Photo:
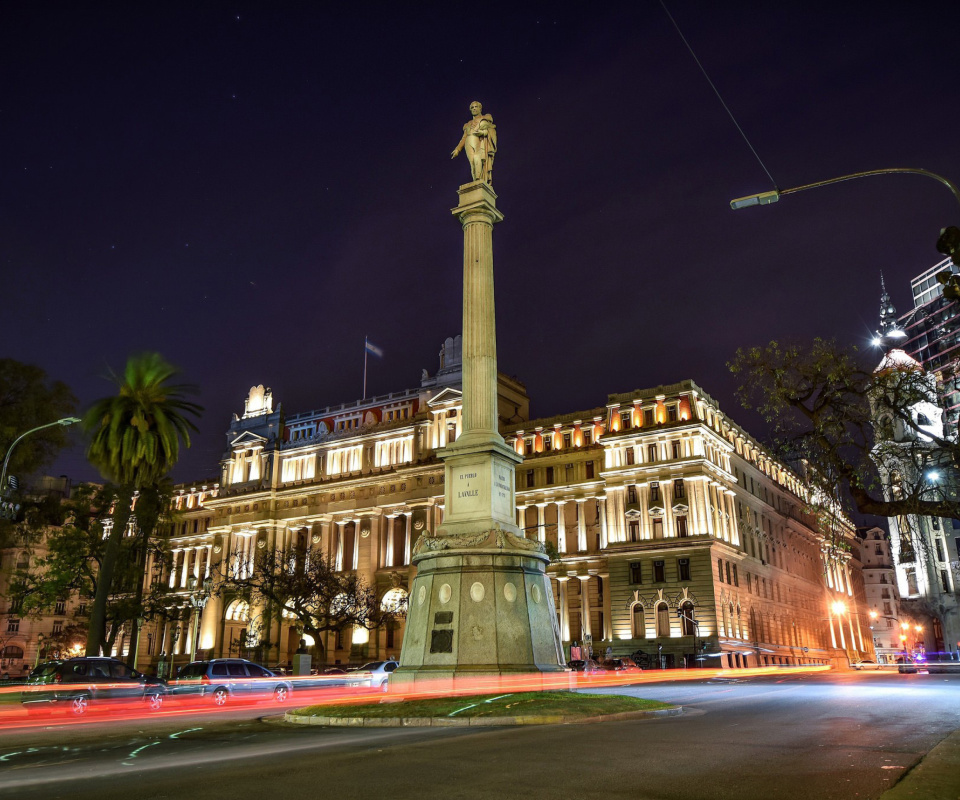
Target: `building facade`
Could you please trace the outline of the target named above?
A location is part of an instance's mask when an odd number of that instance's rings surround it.
[[[901,628],[900,601],[889,533],[878,527],[860,529],[863,575],[867,609],[875,649],[879,663],[894,663],[903,650],[900,638]]]
[[[844,664],[873,654],[853,526],[840,515],[838,532],[828,536],[819,530],[803,480],[772,458],[692,381],[610,396],[602,407],[531,421],[524,385],[500,374],[498,396],[502,435],[525,459],[516,470],[517,523],[554,555],[549,569],[564,645],[583,644],[597,653],[642,654],[647,666],[746,666],[807,663]],[[230,426],[219,481],[180,488],[168,562],[148,565],[147,580],[167,580],[174,599],[165,622],[147,622],[140,644],[143,659],[186,662],[194,646],[204,655],[256,654],[265,663],[287,663],[301,636],[294,623],[250,606],[250,598],[215,592],[200,609],[197,590],[207,576],[238,574],[258,548],[315,548],[342,570],[358,572],[386,604],[405,593],[412,580],[411,551],[421,533],[438,530],[444,519],[444,468],[437,451],[456,439],[461,429],[460,337],[444,342],[438,374],[423,373],[419,388],[287,416],[264,387],[254,387]],[[401,624],[386,629],[330,631],[321,644],[329,664],[343,664],[399,653],[404,630]]]

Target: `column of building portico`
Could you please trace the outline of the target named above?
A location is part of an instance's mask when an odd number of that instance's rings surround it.
[[[537,511],[537,540],[542,543],[546,541],[545,513],[546,503],[536,503]]]
[[[407,510],[403,512],[404,520],[404,564],[410,564],[411,558],[412,526],[412,510]]]
[[[559,553],[566,553],[567,549],[566,544],[566,530],[564,514],[564,510],[565,500],[556,501],[557,511],[557,544]]]
[[[386,517],[387,522],[386,545],[386,549],[384,561],[384,566],[389,567],[395,566],[394,561],[394,550],[396,514],[388,514]]]
[[[560,617],[561,640],[568,643],[571,639],[570,632],[568,590],[567,584],[569,580],[569,576],[557,576],[559,591]]]
[[[590,575],[577,575],[576,577],[580,580],[581,584],[580,588],[581,594],[581,625],[584,637],[588,636],[592,637],[592,628],[591,613],[589,595],[589,583]]]
[[[609,540],[609,534],[607,520],[607,500],[605,495],[596,499],[599,505],[598,510],[598,521],[600,528],[600,540],[601,548],[604,549],[608,546]],[[581,515],[581,523],[578,529],[578,549],[582,552],[586,550],[587,535],[584,518]]]
[[[180,548],[173,548],[171,551],[171,562],[170,571],[167,583],[168,583],[168,588],[173,588],[176,584],[178,565],[178,559],[181,551]]]
[[[217,624],[221,616],[222,600],[212,592],[208,597],[201,615],[199,633],[199,646],[207,649],[215,646]],[[198,577],[200,581],[206,581],[218,569],[213,565],[214,553],[214,544],[205,544],[206,553],[204,574]]]
[[[724,494],[726,503],[727,519],[727,523],[730,533],[730,542],[739,547],[741,543],[741,539],[739,531],[739,527],[736,515],[735,492],[730,489],[725,489]]]
[[[344,564],[344,527],[349,520],[345,519],[338,519],[333,521],[336,526],[335,540],[332,544],[334,569],[340,571],[350,568]]]
[[[612,625],[611,587],[609,581],[609,573],[598,573],[598,577],[602,582],[604,589],[602,602],[603,622],[603,629],[602,634],[604,640],[609,642],[613,640]]]
[[[701,477],[694,482],[696,497],[696,507],[700,525],[699,532],[714,536],[715,532],[713,524],[713,518],[710,510],[709,491],[709,483],[707,479]]]
[[[521,535],[525,536],[526,524],[526,513],[527,505],[518,505],[516,510],[517,512],[517,524],[520,531]]]

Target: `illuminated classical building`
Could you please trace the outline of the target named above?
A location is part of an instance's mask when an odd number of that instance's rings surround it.
[[[860,530],[864,585],[873,641],[879,661],[892,662],[902,653],[899,597],[889,534],[878,526]]]
[[[693,665],[700,653],[706,665],[741,666],[776,663],[841,663],[873,652],[858,600],[859,564],[848,547],[830,546],[810,515],[803,480],[770,457],[692,381],[610,396],[603,407],[532,421],[523,384],[499,375],[499,411],[503,438],[525,458],[516,471],[518,524],[555,554],[550,571],[564,644],[588,643],[597,654],[642,652],[668,666]],[[460,433],[460,337],[445,342],[437,375],[424,374],[418,388],[302,413],[285,415],[265,387],[254,387],[230,427],[218,485],[184,487],[177,500],[181,512],[170,540],[173,570],[149,569],[148,579],[169,581],[178,599],[167,623],[151,623],[141,645],[155,661],[161,651],[185,662],[197,627],[201,654],[235,655],[262,641],[271,645],[257,656],[269,663],[288,662],[300,638],[291,620],[264,621],[243,597],[212,597],[200,613],[189,603],[201,581],[227,559],[226,570],[241,568],[255,548],[316,547],[340,569],[358,571],[387,603],[412,583],[411,553],[421,532],[438,530],[444,517],[444,469],[436,453]],[[403,629],[332,631],[323,644],[331,664],[399,653]],[[854,527],[840,517],[842,540],[853,542]]]

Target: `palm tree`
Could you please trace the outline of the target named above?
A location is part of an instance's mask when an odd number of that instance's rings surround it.
[[[203,407],[184,399],[184,395],[197,393],[193,386],[169,383],[178,372],[157,353],[147,353],[129,358],[123,377],[111,372],[110,377],[118,386],[118,394],[96,401],[84,417],[83,426],[93,436],[87,451],[88,460],[116,487],[112,528],[100,567],[95,598],[91,611],[86,654],[98,656],[104,640],[107,599],[111,593],[115,567],[130,516],[134,492],[155,484],[171,470],[178,460],[181,439],[187,448],[190,444],[190,431],[198,430],[188,416],[198,416]]]

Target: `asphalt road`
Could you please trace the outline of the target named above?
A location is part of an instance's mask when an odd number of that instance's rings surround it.
[[[485,729],[336,729],[278,724],[261,717],[275,712],[271,706],[211,715],[186,714],[103,725],[55,726],[0,731],[0,796],[113,800],[199,797],[210,800],[279,796],[283,798],[483,798],[518,794],[530,798],[592,797],[669,800],[741,798],[876,798],[948,734],[960,727],[960,675],[903,675],[884,673],[821,674],[653,684],[615,690],[682,704],[686,713],[678,717],[599,724]]]

